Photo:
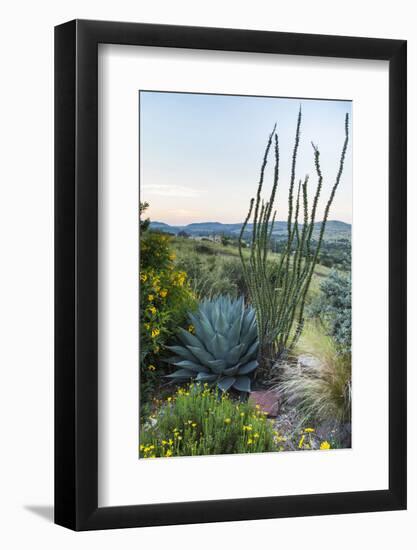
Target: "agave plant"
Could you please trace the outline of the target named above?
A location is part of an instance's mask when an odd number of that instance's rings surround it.
[[[258,340],[255,310],[251,307],[245,307],[243,297],[234,300],[227,296],[220,296],[213,300],[204,300],[195,314],[189,314],[189,319],[194,328],[193,334],[181,328],[178,335],[183,345],[167,347],[177,355],[167,360],[170,364],[175,365],[179,369],[167,376],[178,381],[193,379],[205,383],[215,384],[224,392],[232,388],[240,392],[251,392],[251,375],[259,365],[256,359],[258,348]]]

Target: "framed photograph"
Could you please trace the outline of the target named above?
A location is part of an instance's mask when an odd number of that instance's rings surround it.
[[[55,28],[55,256],[56,260],[55,375],[55,523],[76,530],[85,530],[393,510],[406,508],[406,41],[396,40],[76,20]]]

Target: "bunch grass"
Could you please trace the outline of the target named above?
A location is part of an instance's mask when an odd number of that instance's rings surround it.
[[[281,365],[280,382],[278,387],[281,394],[291,406],[296,406],[298,412],[305,422],[311,420],[320,422],[325,421],[336,421],[342,423],[351,422],[351,353],[340,354],[333,339],[324,333],[319,322],[308,322],[295,351],[299,354],[308,354],[314,358],[310,366],[285,364]]]

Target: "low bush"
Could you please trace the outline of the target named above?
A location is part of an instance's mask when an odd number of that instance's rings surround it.
[[[351,281],[350,277],[340,275],[337,271],[332,270],[329,275],[320,285],[320,292],[311,303],[309,307],[309,311],[310,316],[320,319],[324,324],[326,328],[327,334],[333,337],[341,353],[345,353],[350,352],[351,348]]]
[[[170,247],[170,237],[161,234],[145,231],[141,239],[140,294],[140,354],[141,394],[142,402],[146,401],[166,368],[165,364],[161,360],[164,355],[164,345],[175,336],[180,326],[186,326],[187,314],[196,307],[196,301],[187,280],[187,273],[174,269],[175,256]]]
[[[273,424],[262,411],[247,402],[237,402],[219,391],[210,389],[207,385],[191,384],[183,388],[179,388],[175,395],[167,398],[147,421],[141,423],[139,457],[147,458],[181,456],[188,456],[245,453],[254,453],[278,450],[276,438],[278,434],[274,431]]]

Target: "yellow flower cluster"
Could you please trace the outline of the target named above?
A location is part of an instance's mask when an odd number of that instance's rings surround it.
[[[155,450],[155,446],[153,445],[146,446],[144,445],[140,445],[140,451],[144,452],[143,453],[144,458],[156,458]]]
[[[319,440],[314,428],[308,427],[303,429],[300,433],[300,438],[298,442],[298,449],[317,449]],[[331,448],[330,444],[327,440],[320,442],[319,446],[320,450],[327,450]],[[276,441],[281,441],[284,439],[277,436]]]
[[[184,286],[185,282],[186,282],[187,276],[186,272],[182,271],[178,271],[178,272],[173,273],[171,279],[174,286],[178,286],[180,287]]]

